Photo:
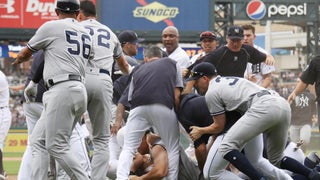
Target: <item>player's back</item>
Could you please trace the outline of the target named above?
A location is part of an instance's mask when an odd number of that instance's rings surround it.
[[[87,33],[88,31],[80,25],[78,21],[72,18],[68,18],[59,20],[50,21],[41,26],[37,31],[35,35],[28,43],[29,48],[36,50],[40,49],[44,49],[45,64],[44,67],[44,75],[43,73],[44,80],[54,77],[61,74],[78,74],[84,77],[85,73],[85,67],[91,55],[92,51],[92,43],[90,35]]]
[[[85,28],[89,30],[91,36],[92,36],[94,47],[94,59],[90,61],[89,60],[88,66],[91,67],[95,67],[108,70],[110,73],[112,68],[112,64],[114,60],[114,56],[119,56],[122,52],[121,44],[120,43],[117,37],[112,31],[110,28],[93,19],[88,19],[90,20],[82,21],[81,23]]]
[[[210,81],[210,85],[208,90],[206,94],[206,101],[211,103],[210,104],[216,108],[217,112],[227,110],[225,111],[239,110],[243,112],[247,110],[247,103],[250,99],[252,95],[261,91],[265,89],[243,78],[235,77],[224,77],[218,76]],[[209,109],[214,109],[213,107]]]

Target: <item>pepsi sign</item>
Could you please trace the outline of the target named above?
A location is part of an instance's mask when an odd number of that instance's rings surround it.
[[[269,5],[268,6],[263,2],[259,0],[252,0],[247,4],[246,9],[246,13],[249,18],[253,20],[259,20],[263,19],[266,15],[267,13],[267,17],[270,18],[276,16],[285,16],[289,18],[293,16],[306,16],[307,14],[307,5],[306,3],[302,3],[296,4],[298,3],[292,4],[274,4],[276,3],[270,4],[268,1]]]

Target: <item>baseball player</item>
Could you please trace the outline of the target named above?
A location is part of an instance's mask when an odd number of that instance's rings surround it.
[[[167,178],[170,179],[177,179],[178,173],[179,151],[179,127],[174,108],[177,108],[180,92],[183,86],[181,69],[174,60],[167,58],[161,58],[159,59],[154,59],[150,62],[141,65],[138,70],[133,73],[131,83],[130,83],[128,100],[131,101],[131,108],[126,125],[126,131],[123,149],[120,155],[117,171],[117,180],[128,179],[131,162],[136,151],[146,130],[152,126],[154,126],[157,132],[163,141],[166,149],[168,153],[169,167]]]
[[[41,116],[36,125],[30,139],[34,156],[33,163],[33,175],[32,179],[45,179],[43,171],[47,171],[47,164],[42,164],[43,158],[40,153],[47,150],[56,160],[66,172],[71,179],[76,179],[89,180],[89,178],[70,149],[69,140],[73,129],[76,123],[80,120],[81,116],[87,109],[87,93],[84,85],[85,67],[88,61],[92,56],[92,42],[90,34],[76,19],[79,12],[80,0],[58,0],[56,6],[56,10],[59,20],[49,21],[43,24],[29,41],[26,47],[21,50],[13,64],[18,64],[29,60],[33,52],[43,49],[45,62],[44,64],[43,77],[49,90],[44,93],[43,98],[44,109]],[[27,95],[36,95],[31,91],[27,91]],[[37,86],[31,81],[29,86]]]
[[[6,177],[3,166],[3,156],[2,154],[5,142],[5,139],[8,133],[11,123],[12,117],[11,112],[9,108],[9,100],[10,96],[9,91],[9,87],[7,79],[5,75],[1,70],[0,73],[0,180],[4,180]]]
[[[220,136],[221,144],[218,151],[214,150],[219,147],[211,148],[205,166],[209,173],[204,173],[207,178],[212,173],[216,173],[214,168],[221,168],[221,166],[225,166],[222,157],[231,163],[242,172],[252,179],[265,179],[262,173],[256,170],[247,159],[240,151],[248,141],[264,131],[267,135],[268,149],[268,156],[271,163],[277,166],[302,175],[310,179],[319,179],[320,175],[319,173],[304,166],[297,161],[291,158],[283,156],[283,152],[287,138],[287,131],[289,126],[291,113],[289,104],[280,96],[272,94],[267,90],[245,79],[236,77],[225,77],[217,76],[216,69],[212,64],[206,63],[202,63],[194,68],[193,76],[196,80],[195,86],[198,91],[205,93],[206,102],[210,112],[213,116],[214,122],[211,126],[203,128],[197,128],[190,133],[192,139],[196,139],[200,136],[199,131],[209,132],[216,135],[222,131],[226,122],[225,111],[236,110],[242,112],[243,116],[230,128],[223,138]],[[207,76],[208,72],[216,72]],[[284,180],[289,178],[280,178]]]
[[[268,88],[271,83],[272,79],[272,72],[274,72],[276,68],[272,65],[267,65],[263,62],[256,64],[248,63],[247,66],[244,77],[257,84],[262,86],[263,87]],[[240,26],[243,28],[244,32],[244,44],[246,44],[255,48],[261,52],[267,54],[267,52],[262,48],[254,44],[254,41],[256,37],[255,32],[255,27],[249,24],[245,25]]]
[[[178,63],[180,67],[184,69],[186,68],[191,64],[190,59],[188,55],[179,45],[179,38],[180,38],[178,29],[176,27],[172,26],[167,26],[169,27],[164,28],[162,32],[162,41],[164,48],[165,46],[164,51],[167,53],[168,57],[174,60]]]
[[[200,40],[202,51],[202,52],[193,56],[192,57],[190,61],[191,61],[191,65],[192,64],[196,61],[202,58],[202,57],[216,49],[216,48],[218,44],[216,35],[213,32],[209,31],[205,31],[200,34]]]
[[[111,109],[113,90],[113,85],[110,73],[112,69],[112,65],[115,59],[121,71],[128,74],[129,70],[128,71],[129,66],[123,55],[121,45],[115,34],[106,26],[100,23],[96,19],[96,11],[95,6],[92,1],[81,1],[80,6],[80,12],[78,16],[78,19],[85,28],[89,30],[93,40],[94,58],[88,62],[86,69],[86,79],[85,84],[88,95],[88,112],[92,127],[93,145],[92,170],[91,178],[98,180],[104,179],[106,176],[106,170],[108,166],[109,156],[109,146],[108,148],[110,133]]]

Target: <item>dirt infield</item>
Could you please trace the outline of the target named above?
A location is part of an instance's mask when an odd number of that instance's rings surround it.
[[[17,176],[15,175],[8,175],[6,179],[7,180],[17,180]]]

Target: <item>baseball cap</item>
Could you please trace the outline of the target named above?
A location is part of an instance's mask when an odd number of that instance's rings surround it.
[[[56,5],[56,9],[58,9],[64,12],[75,12],[80,10],[80,1],[78,0],[58,0]]]
[[[200,36],[200,41],[201,41],[206,38],[216,40],[216,36],[213,32],[209,31],[205,31],[201,33]]]
[[[236,39],[242,39],[244,38],[244,34],[242,33],[244,33],[242,28],[238,26],[231,26],[228,30],[227,34],[228,36],[231,40]]]
[[[191,70],[190,77],[186,80],[189,81],[199,79],[201,77],[206,76],[210,76],[217,75],[217,71],[214,65],[210,63],[206,62],[202,62],[198,64]]]
[[[132,43],[136,43],[144,41],[144,39],[142,38],[138,38],[138,36],[134,31],[128,30],[124,30],[126,31],[122,31],[118,36],[118,38],[121,44],[128,43],[126,42]]]

